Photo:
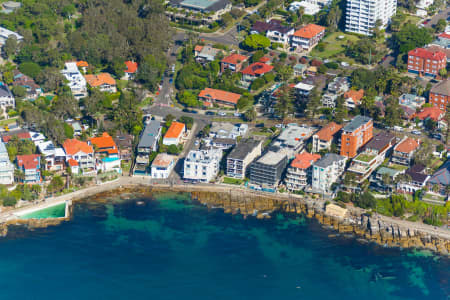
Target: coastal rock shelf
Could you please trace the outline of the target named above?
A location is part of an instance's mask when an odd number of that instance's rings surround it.
[[[272,211],[279,210],[292,213],[303,214],[310,218],[314,218],[320,223],[327,227],[332,228],[340,233],[350,233],[383,246],[409,248],[417,248],[428,249],[446,255],[450,254],[450,241],[445,239],[426,234],[413,229],[400,227],[396,224],[385,223],[376,216],[370,216],[361,211],[353,210],[344,218],[339,218],[327,215],[321,202],[316,202],[294,198],[283,199],[262,194],[240,193],[238,192],[222,193],[199,191],[194,191],[191,196],[209,208],[223,208],[226,213],[240,213],[245,216],[250,215],[255,215],[259,218],[269,218]]]

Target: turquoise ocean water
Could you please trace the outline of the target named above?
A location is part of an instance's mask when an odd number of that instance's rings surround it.
[[[81,203],[75,205],[73,220],[54,227],[29,231],[19,227],[11,229],[11,235],[0,240],[0,299],[218,299],[450,299],[450,259],[432,255],[428,252],[391,249],[361,243],[350,237],[331,238],[327,236],[333,232],[322,229],[316,222],[297,215],[276,214],[269,220],[245,219],[241,216],[225,214],[220,210],[211,210],[191,202],[186,195],[162,194],[153,199],[116,200],[107,204]],[[144,201],[140,206],[136,200]]]

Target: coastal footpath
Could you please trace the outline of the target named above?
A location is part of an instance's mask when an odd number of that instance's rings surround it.
[[[298,195],[262,192],[236,186],[220,184],[154,184],[146,177],[122,177],[117,180],[56,197],[49,198],[38,204],[34,204],[0,213],[0,234],[7,235],[8,225],[17,225],[26,224],[30,229],[35,228],[56,225],[71,217],[54,219],[28,220],[23,220],[18,217],[25,211],[39,210],[51,206],[69,201],[74,201],[93,196],[98,198],[111,196],[111,192],[117,195],[124,193],[146,193],[156,191],[190,192],[193,198],[209,208],[223,208],[226,213],[239,213],[245,216],[253,215],[259,218],[269,218],[271,212],[278,210],[298,214],[304,214],[310,218],[314,218],[323,225],[344,234],[353,234],[368,241],[374,242],[380,245],[394,247],[428,249],[446,255],[450,255],[450,230],[375,214],[368,214],[365,210],[351,206],[347,206],[347,212],[342,216],[331,213],[325,208],[325,201],[320,199],[313,199]]]

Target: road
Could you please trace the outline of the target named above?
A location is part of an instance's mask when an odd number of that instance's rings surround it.
[[[450,17],[450,7],[448,7],[444,9],[439,13],[433,16],[431,20],[425,25],[423,26],[430,28],[437,24],[437,22],[441,19],[447,20],[448,17]]]

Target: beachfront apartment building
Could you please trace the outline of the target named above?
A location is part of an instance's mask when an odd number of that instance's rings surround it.
[[[312,172],[312,192],[326,194],[332,193],[332,185],[336,182],[341,178],[345,168],[347,157],[339,155],[332,153],[327,153],[325,156],[313,163]]]
[[[89,174],[96,173],[96,161],[94,153],[94,148],[87,143],[76,139],[66,139],[62,145],[66,154],[66,161],[71,160],[72,165],[71,167],[76,165],[78,170],[79,170],[85,174]]]
[[[248,61],[249,57],[247,56],[242,55],[240,54],[234,53],[222,59],[221,64],[221,70],[222,74],[225,70],[229,70],[234,73],[235,72],[239,72],[242,68],[244,63]]]
[[[309,51],[313,49],[319,42],[324,36],[326,28],[315,24],[309,24],[305,26],[294,32],[291,38],[291,46],[301,50]]]
[[[439,51],[431,51],[427,49],[421,48],[417,48],[408,52],[408,62],[407,66],[408,72],[420,75],[421,76],[427,76],[434,77],[438,75],[440,70],[446,68],[447,60],[446,53]]]
[[[158,151],[158,144],[161,134],[162,128],[159,121],[155,120],[151,120],[151,121],[147,123],[142,133],[141,134],[137,149],[137,154],[135,164],[135,168],[134,172],[141,174],[148,174],[147,169],[149,162],[149,157],[150,153]]]
[[[250,184],[258,186],[264,188],[274,188],[278,185],[282,178],[283,173],[287,165],[288,161],[286,154],[282,152],[278,152],[268,151],[262,156],[257,160],[250,164]]]
[[[447,110],[447,106],[450,102],[450,79],[445,79],[447,80],[443,80],[432,87],[429,93],[429,103],[430,103],[434,106],[439,108],[445,111]]]
[[[61,72],[62,74],[68,82],[67,84],[71,90],[73,97],[78,100],[87,96],[87,88],[85,79],[79,70],[76,62],[66,62],[64,68]]]
[[[152,163],[151,166],[151,178],[156,179],[164,179],[169,178],[170,175],[175,165],[175,156],[169,155],[165,153],[159,153],[155,158]]]
[[[356,156],[359,149],[372,139],[373,135],[373,120],[368,117],[359,115],[354,117],[351,122],[346,125],[342,130],[341,139],[341,148],[340,155],[345,156],[348,158],[352,158]]]
[[[262,141],[258,141],[251,139],[243,139],[231,152],[227,157],[227,168],[226,172],[227,176],[240,179],[244,179],[246,176],[247,169],[251,162],[261,155],[262,151]]]
[[[312,173],[312,164],[322,157],[318,154],[311,154],[305,151],[301,153],[296,155],[296,156],[289,166],[286,173],[285,183],[287,188],[291,191],[296,191],[304,189],[307,185],[311,185]]]
[[[393,153],[391,158],[391,162],[394,163],[409,166],[413,158],[414,154],[419,147],[419,141],[416,140],[412,138],[405,136],[394,148]]]
[[[4,143],[0,141],[0,184],[3,184],[8,185],[13,184],[14,180],[14,166],[11,162],[5,145]]]
[[[346,6],[345,25],[345,31],[369,36],[372,35],[372,31],[375,26],[377,20],[381,20],[381,27],[386,28],[390,21],[391,17],[396,14],[397,0],[347,0]]]
[[[238,102],[242,95],[239,94],[211,88],[206,88],[199,92],[198,99],[203,102],[203,106],[207,107],[211,107],[215,104],[226,107],[232,108],[236,108]]]
[[[286,154],[289,159],[293,159],[295,155],[301,151],[304,147],[307,140],[311,137],[314,132],[313,128],[306,125],[299,125],[295,123],[291,123],[286,126],[282,131],[278,137],[272,142],[271,147],[275,147],[282,150]]]
[[[176,145],[180,144],[181,140],[181,139],[186,131],[186,127],[184,123],[173,121],[163,138],[163,145],[168,145],[166,146],[172,145]]]
[[[312,136],[312,152],[315,153],[319,152],[323,150],[329,150],[331,149],[331,145],[333,141],[337,141],[337,138],[342,127],[342,126],[334,122],[331,122],[325,126],[317,132]]]
[[[392,134],[388,132],[379,132],[372,140],[368,142],[364,148],[364,151],[357,156],[353,159],[350,166],[347,170],[347,172],[355,174],[355,181],[360,183],[369,177],[373,171],[381,165],[384,161],[388,152],[389,152],[394,145],[396,141],[396,137]]]
[[[219,171],[220,167],[220,162],[223,154],[221,149],[216,149],[212,148],[207,150],[191,150],[186,157],[184,161],[184,171],[183,178],[187,180],[197,181],[204,182],[209,182],[213,180],[217,175]]]
[[[16,161],[17,169],[21,172],[17,176],[17,180],[22,183],[27,184],[36,184],[41,182],[40,166],[40,160],[41,158],[39,154],[32,154],[28,155],[16,155]]]

